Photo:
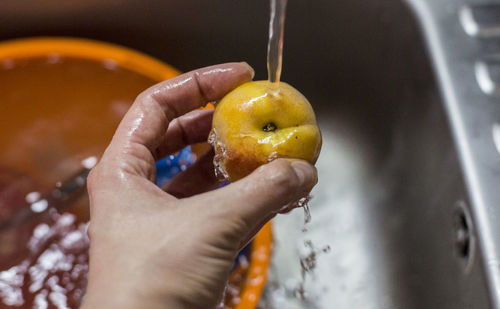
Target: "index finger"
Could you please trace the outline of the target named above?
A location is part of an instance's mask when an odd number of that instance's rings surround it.
[[[253,71],[247,63],[227,63],[203,68],[189,72],[151,87],[140,94],[122,121],[115,135],[113,142],[118,146],[129,141],[142,144],[153,150],[157,147],[158,139],[165,133],[170,121],[190,111],[205,105],[209,102],[220,99],[228,92],[239,85],[252,79]]]
[[[247,63],[228,63],[207,67],[186,73],[174,78],[155,85],[141,93],[122,120],[106,153],[112,152],[116,155],[122,153],[134,154],[138,153],[144,157],[144,149],[139,149],[135,152],[133,148],[147,148],[150,154],[155,152],[161,141],[168,142],[162,138],[166,132],[170,121],[190,111],[205,105],[209,102],[218,100],[231,90],[243,83],[251,80],[253,76],[253,69]],[[153,158],[141,158],[150,162]]]

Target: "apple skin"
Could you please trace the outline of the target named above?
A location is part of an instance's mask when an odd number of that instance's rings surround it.
[[[319,155],[322,143],[321,134],[316,122],[315,114],[308,100],[297,90],[288,84],[283,82],[279,83],[278,91],[271,89],[268,81],[256,81],[243,84],[229,93],[217,104],[212,121],[212,131],[210,141],[214,147],[215,153],[214,163],[228,180],[235,181],[244,177],[261,165],[265,164],[277,158],[292,158],[305,160],[314,165]]]

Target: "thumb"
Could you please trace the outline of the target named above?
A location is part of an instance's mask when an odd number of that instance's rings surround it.
[[[300,160],[282,159],[277,159],[256,169],[252,174],[240,180],[225,187],[210,193],[219,202],[211,204],[215,212],[224,216],[228,220],[239,222],[244,222],[249,231],[262,224],[274,214],[278,213],[283,206],[290,204],[307,195],[317,182],[317,172],[315,167],[305,161]]]

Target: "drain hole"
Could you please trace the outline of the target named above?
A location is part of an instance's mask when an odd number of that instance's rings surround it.
[[[470,251],[470,241],[469,226],[464,212],[457,214],[456,224],[455,228],[456,238],[456,247],[458,255],[463,258],[468,258]]]
[[[464,202],[459,202],[455,211],[453,220],[454,238],[454,245],[456,254],[460,260],[462,260],[466,268],[470,263],[473,253],[474,245],[472,231],[472,222],[469,214]]]

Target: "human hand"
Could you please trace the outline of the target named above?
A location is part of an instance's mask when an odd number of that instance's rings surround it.
[[[221,189],[210,191],[217,187],[212,161],[212,153],[207,154],[174,178],[163,189],[156,186],[155,161],[179,150],[190,144],[206,141],[211,125],[212,110],[197,110],[206,103],[220,99],[229,91],[254,77],[252,69],[244,63],[229,63],[196,70],[158,84],[141,93],[123,119],[98,165],[93,169],[88,179],[91,221],[88,231],[90,239],[90,266],[88,287],[82,308],[214,308],[219,302],[237,253],[258,231],[262,226],[279,212],[283,205],[289,204],[308,194],[317,181],[316,169],[305,161],[278,159],[259,168],[250,175]]]

